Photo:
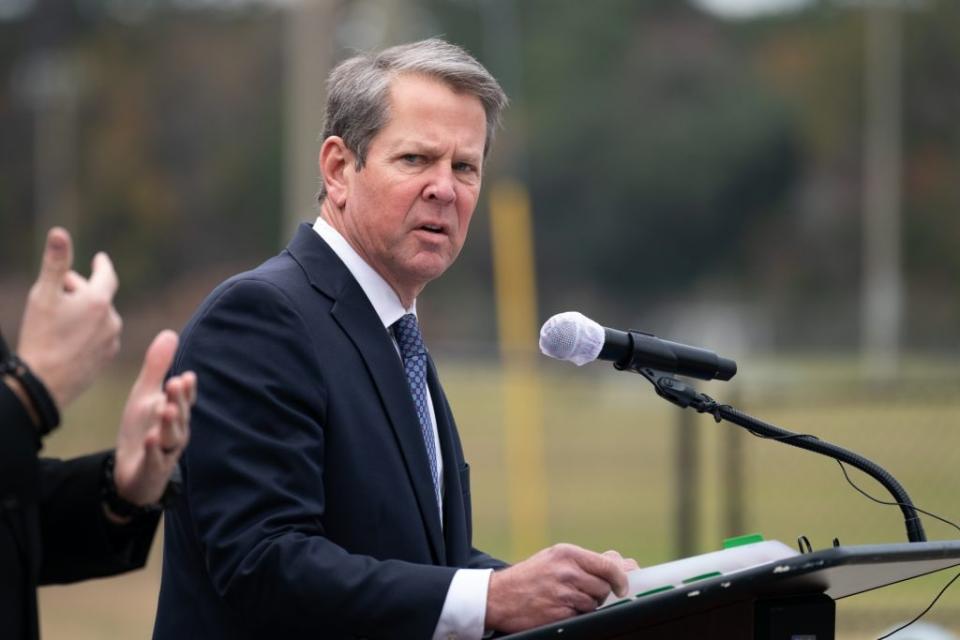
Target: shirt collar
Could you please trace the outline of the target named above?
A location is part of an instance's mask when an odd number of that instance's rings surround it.
[[[346,239],[320,215],[312,227],[341,260],[358,283],[370,302],[385,328],[389,328],[404,315],[410,313],[416,314],[416,300],[409,309],[404,308],[397,294],[381,275],[374,270],[353,248]]]

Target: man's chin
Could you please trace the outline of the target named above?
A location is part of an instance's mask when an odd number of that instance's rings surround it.
[[[453,264],[453,259],[433,253],[421,254],[409,265],[408,272],[414,280],[420,282],[424,285],[441,276]]]

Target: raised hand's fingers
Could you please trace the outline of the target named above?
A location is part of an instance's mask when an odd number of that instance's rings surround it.
[[[196,396],[196,376],[191,372],[189,372],[169,378],[164,386],[168,402],[174,402],[179,405],[184,416],[189,417],[190,409],[195,402]]]
[[[76,272],[71,270],[64,275],[62,282],[62,289],[68,293],[74,292],[86,283],[86,279]]]
[[[188,435],[191,407],[190,397],[194,392],[189,386],[189,380],[181,375],[168,380],[165,387],[167,402],[169,406],[176,408],[176,418],[174,424],[174,428],[178,438],[185,440]]]
[[[108,357],[112,359],[120,351],[121,343],[121,335],[123,324],[122,318],[115,310],[111,308],[106,321],[110,326],[112,333],[107,353]]]
[[[196,375],[192,372],[185,372],[168,379],[165,387],[168,400],[175,401],[182,405],[185,415],[189,415],[190,408],[196,403],[196,392],[197,380]]]
[[[143,442],[144,448],[144,465],[146,469],[163,469],[167,458],[163,451],[162,436],[162,427],[158,425],[150,430],[147,434]]]
[[[179,408],[176,405],[168,403],[164,409],[160,426],[159,435],[159,445],[162,452],[167,455],[174,453],[182,448],[186,435],[184,430]]]
[[[195,373],[191,371],[183,372],[180,377],[184,380],[185,386],[187,390],[186,397],[188,404],[191,406],[195,405],[197,400],[197,377]]]
[[[40,273],[37,282],[37,286],[43,296],[54,296],[60,293],[64,287],[64,279],[72,267],[73,255],[72,241],[69,234],[65,229],[58,227],[53,227],[48,232],[45,245]]]
[[[161,390],[163,379],[172,363],[178,342],[178,337],[176,333],[170,330],[164,330],[157,335],[148,348],[145,355],[143,365],[134,387],[137,390],[145,389],[146,391]]]
[[[179,406],[171,402],[167,402],[164,409],[162,418],[160,422],[159,439],[160,451],[166,456],[177,455],[186,448],[187,444],[190,440],[190,428],[183,415]]]
[[[111,260],[105,252],[98,252],[94,257],[92,261],[92,270],[89,282],[91,287],[102,292],[111,300],[116,292],[118,285],[118,279]]]

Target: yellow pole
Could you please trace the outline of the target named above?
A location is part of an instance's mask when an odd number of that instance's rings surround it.
[[[530,199],[524,186],[510,180],[493,185],[490,197],[490,212],[498,326],[503,367],[505,452],[513,560],[520,560],[547,545],[547,489],[544,463],[540,383],[537,364],[537,346],[538,324]]]

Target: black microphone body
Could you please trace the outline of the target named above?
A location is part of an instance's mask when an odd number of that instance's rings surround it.
[[[613,361],[618,368],[636,371],[645,368],[706,380],[718,379],[725,381],[729,380],[737,373],[737,365],[735,361],[720,356],[710,351],[658,338],[652,335],[634,331],[622,331],[604,327],[605,341],[597,359]]]

